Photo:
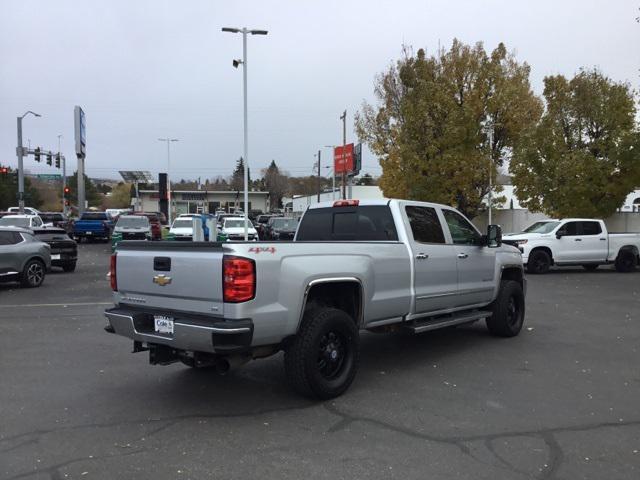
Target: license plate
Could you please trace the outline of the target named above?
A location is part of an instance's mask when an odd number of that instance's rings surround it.
[[[94,233],[92,232],[86,232],[86,235],[91,235]]]
[[[155,333],[171,334],[175,333],[174,332],[174,321],[173,317],[171,317],[160,315],[154,315],[154,323]]]
[[[54,254],[52,255],[51,256],[51,260],[57,260],[61,259],[61,255],[59,254]]]

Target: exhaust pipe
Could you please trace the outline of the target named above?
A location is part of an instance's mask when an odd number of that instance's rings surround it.
[[[223,375],[227,374],[231,368],[235,368],[244,364],[248,362],[252,358],[248,355],[236,355],[232,356],[219,358],[216,362],[215,367],[218,374]]]

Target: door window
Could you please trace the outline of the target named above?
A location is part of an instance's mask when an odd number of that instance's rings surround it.
[[[481,237],[473,225],[462,216],[453,210],[443,209],[443,213],[451,234],[452,238],[454,244],[471,245],[479,245]]]
[[[406,206],[405,210],[409,220],[414,240],[421,243],[429,243],[444,244],[445,240],[442,228],[435,209],[430,207]]]
[[[22,238],[19,233],[15,232],[9,232],[5,231],[0,233],[0,245],[13,245],[18,243],[22,241]]]
[[[582,230],[582,235],[597,235],[601,233],[602,231],[601,227],[599,222],[585,221],[586,222],[581,222]]]
[[[578,222],[567,222],[557,231],[563,236],[575,236],[579,235],[578,226]]]

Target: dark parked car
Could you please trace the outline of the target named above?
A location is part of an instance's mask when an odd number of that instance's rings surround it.
[[[254,223],[254,225],[259,235],[259,239],[266,239],[266,227],[270,219],[279,215],[267,214],[263,214],[259,215]]]
[[[74,221],[62,213],[60,212],[41,212],[39,215],[45,224],[52,224],[54,227],[61,228],[67,232],[67,233],[71,233],[73,230]]]
[[[113,221],[111,216],[107,212],[93,211],[83,213],[79,220],[74,223],[73,231],[72,233],[74,238],[78,240],[84,238],[89,239],[98,238],[109,242],[113,228]]]
[[[30,230],[17,227],[0,227],[0,281],[19,281],[23,287],[39,287],[44,280],[47,271],[51,266],[50,246],[38,240]]]
[[[37,240],[47,243],[50,247],[51,263],[51,267],[60,267],[66,272],[72,272],[76,269],[77,255],[77,244],[74,240],[70,238],[65,230],[61,228],[51,227],[45,227],[43,228],[32,228],[31,230]]]
[[[298,224],[298,219],[281,217],[272,217],[267,224],[264,240],[293,240]]]

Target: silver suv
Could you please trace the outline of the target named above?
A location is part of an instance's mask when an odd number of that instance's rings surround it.
[[[36,239],[30,230],[16,227],[0,227],[0,281],[19,281],[23,287],[39,287],[44,280],[46,273],[51,268],[51,258],[49,245]]]

